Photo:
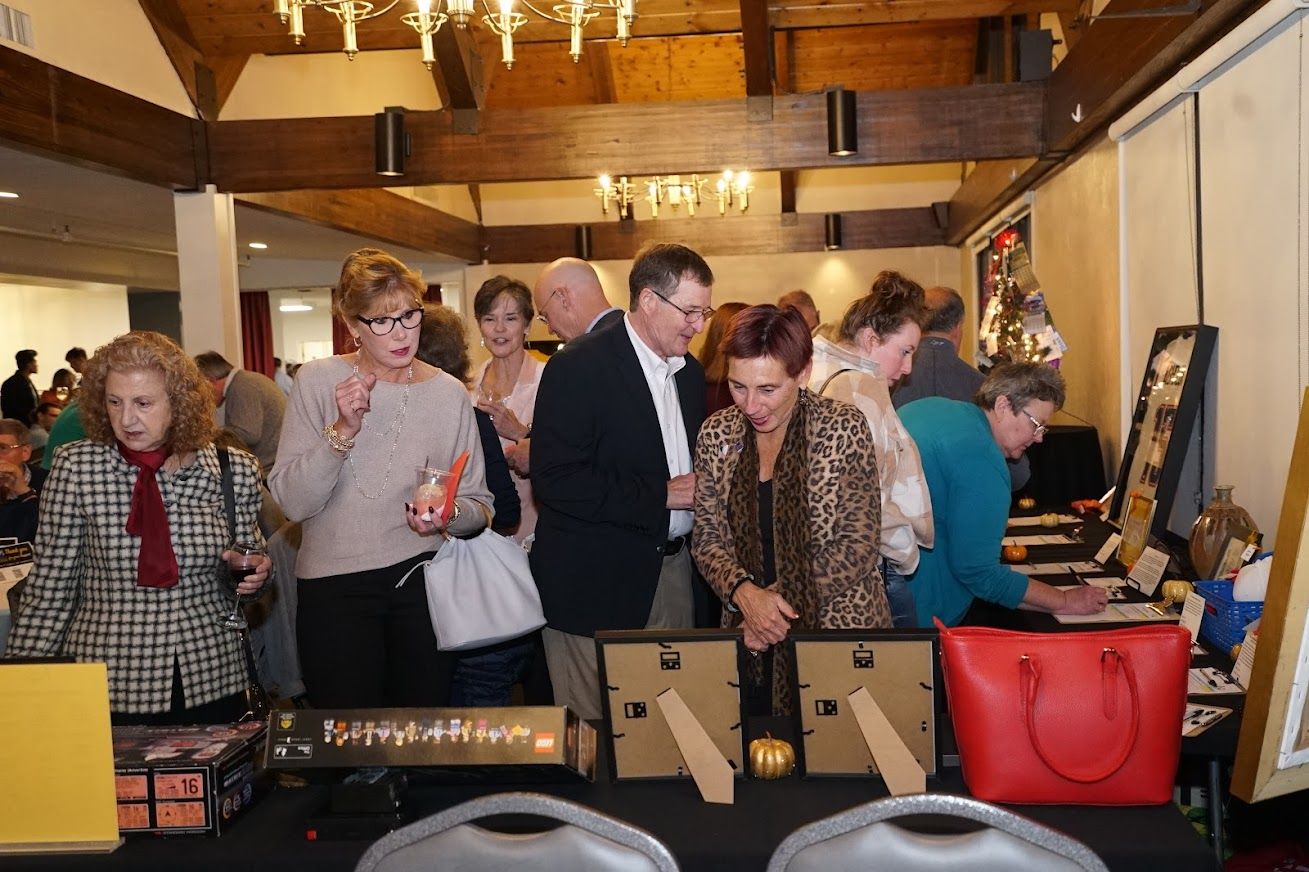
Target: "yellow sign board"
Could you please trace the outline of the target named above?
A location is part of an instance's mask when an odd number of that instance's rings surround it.
[[[116,806],[112,738],[109,714],[106,665],[99,663],[75,664],[42,664],[0,663],[0,853],[80,851],[111,851],[120,844]]]

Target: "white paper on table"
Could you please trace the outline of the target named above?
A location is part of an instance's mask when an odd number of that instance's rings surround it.
[[[1232,671],[1232,676],[1242,687],[1249,688],[1254,661],[1257,637],[1247,630],[1243,640],[1241,650]]]
[[[1097,563],[1103,565],[1109,560],[1116,551],[1121,541],[1121,534],[1115,533],[1110,535],[1093,560]]]
[[[1167,568],[1170,558],[1166,553],[1147,545],[1133,566],[1128,578],[1136,583],[1134,586],[1148,597],[1152,597],[1157,589]]]
[[[1213,667],[1204,667],[1188,669],[1188,694],[1192,695],[1207,694],[1241,694],[1245,692],[1243,686],[1236,680],[1234,675],[1229,675]]]
[[[1074,541],[1068,536],[1060,534],[1044,534],[1042,535],[1029,535],[1010,537],[1005,537],[1001,544],[1007,546],[1014,545],[1028,546],[1070,544]]]
[[[4,567],[0,567],[0,585],[5,586],[0,590],[0,594],[7,593],[8,588],[25,578],[30,572],[34,564],[30,562],[14,566]]]
[[[1095,578],[1084,578],[1085,583],[1090,586],[1106,590],[1110,601],[1126,601],[1126,595],[1124,591],[1125,583],[1123,579],[1116,577],[1099,577]]]
[[[1007,527],[1015,527],[1042,526],[1041,520],[1041,516],[1024,516],[1020,517],[1012,517],[1008,519]],[[1062,514],[1058,515],[1059,524],[1071,524],[1080,522],[1080,519],[1071,515]]]
[[[1201,705],[1197,704],[1188,704],[1184,711],[1182,722],[1182,737],[1194,737],[1199,735],[1231,713],[1233,709],[1227,708]]]
[[[1065,563],[1051,563],[1033,564],[1034,574],[1059,574],[1101,572],[1103,567],[1088,561]]]
[[[1201,595],[1193,591],[1187,594],[1182,610],[1181,626],[1189,631],[1193,643],[1197,642],[1205,607],[1205,600]]]
[[[1087,615],[1054,614],[1053,617],[1059,622],[1065,624],[1126,623],[1139,622],[1161,622],[1179,620],[1176,614],[1160,614],[1140,603],[1121,603],[1117,604],[1110,602],[1103,612]]]

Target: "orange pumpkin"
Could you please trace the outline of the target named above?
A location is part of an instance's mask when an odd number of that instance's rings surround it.
[[[1029,510],[1035,508],[1036,502],[1034,498],[1030,497],[1023,497],[1018,500],[1018,507],[1023,510]]]
[[[1002,549],[1001,556],[1004,561],[1010,563],[1022,563],[1028,558],[1028,551],[1025,545],[1005,545]]]

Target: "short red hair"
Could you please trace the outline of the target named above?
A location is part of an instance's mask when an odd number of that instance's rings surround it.
[[[774,358],[782,363],[789,377],[797,377],[811,361],[813,350],[812,340],[808,326],[802,314],[795,308],[782,308],[769,304],[748,307],[734,316],[724,336],[719,351],[725,358],[742,360],[762,358]]]

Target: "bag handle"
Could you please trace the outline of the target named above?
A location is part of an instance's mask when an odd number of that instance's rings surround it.
[[[1035,722],[1035,712],[1041,672],[1033,656],[1024,654],[1020,659],[1021,697],[1027,731],[1034,750],[1047,767],[1067,780],[1083,784],[1099,782],[1111,776],[1124,765],[1134,746],[1139,728],[1140,712],[1137,685],[1134,671],[1125,653],[1106,646],[1101,655],[1103,705],[1107,719],[1116,718],[1116,695],[1114,686],[1119,671],[1116,666],[1121,665],[1123,676],[1127,684],[1131,701],[1131,724],[1121,750],[1102,770],[1090,773],[1078,773],[1067,771],[1052,759],[1040,742]]]

